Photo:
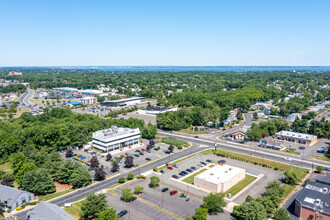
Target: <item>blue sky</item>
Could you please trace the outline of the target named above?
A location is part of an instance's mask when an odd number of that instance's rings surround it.
[[[23,0],[19,1],[4,0],[0,2],[0,66],[27,66],[116,65],[248,65],[330,65],[330,0],[312,0],[227,0],[201,1],[187,0],[120,0],[116,1],[106,0],[58,0],[54,1],[42,0]]]

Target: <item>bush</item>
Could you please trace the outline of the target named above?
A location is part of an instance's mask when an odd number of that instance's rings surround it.
[[[166,163],[166,167],[167,166],[170,164]]]
[[[11,213],[11,209],[9,209],[8,208],[7,213]]]
[[[317,172],[321,173],[324,169],[322,166],[317,166],[316,168]]]
[[[267,167],[267,165],[266,164],[262,164],[262,167]]]
[[[131,180],[134,179],[134,174],[130,173],[127,175],[127,180]]]
[[[121,183],[125,183],[125,181],[126,181],[124,177],[119,177],[118,182]]]
[[[182,148],[182,146],[179,146],[178,149],[181,150]]]
[[[18,211],[22,210],[22,207],[20,206],[16,208],[16,211]]]
[[[157,172],[157,167],[153,167],[153,171],[156,172]]]
[[[136,179],[146,179],[146,176],[142,175],[140,175],[136,177],[138,178]]]
[[[279,170],[279,168],[278,167],[274,167],[274,170]]]
[[[306,183],[311,182],[313,181],[310,179],[306,179],[304,182],[304,184],[308,184]]]

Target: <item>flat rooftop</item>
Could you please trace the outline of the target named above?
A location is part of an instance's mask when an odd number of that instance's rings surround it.
[[[106,129],[97,131],[93,133],[92,137],[98,140],[105,141],[109,139],[114,139],[117,137],[124,136],[128,136],[138,134],[140,134],[140,132],[139,128],[134,129],[128,128],[119,128],[115,126],[111,126],[113,127]]]
[[[275,134],[283,136],[287,136],[295,138],[298,138],[310,140],[314,139],[316,136],[313,135],[300,133],[288,131],[283,131],[283,130]]]
[[[197,178],[216,184],[223,183],[227,181],[243,171],[245,170],[243,169],[232,166],[225,164],[227,165],[220,166],[222,165],[217,165],[211,168],[196,176],[196,178]]]
[[[164,111],[174,108],[172,107],[158,106],[152,106],[145,109],[147,111]]]
[[[145,97],[131,97],[129,98],[122,99],[107,101],[102,102],[105,103],[117,103],[122,102],[133,101],[143,99],[145,99]]]

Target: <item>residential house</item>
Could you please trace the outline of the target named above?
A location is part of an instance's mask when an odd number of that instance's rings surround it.
[[[287,120],[292,122],[296,120],[297,119],[301,119],[302,117],[300,113],[291,113],[287,118]]]

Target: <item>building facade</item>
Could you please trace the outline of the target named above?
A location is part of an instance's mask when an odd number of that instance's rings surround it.
[[[97,99],[96,97],[88,96],[90,97],[85,97],[81,98],[81,102],[85,105],[90,105],[97,104]]]
[[[317,141],[317,136],[312,135],[288,131],[280,131],[274,135],[275,139],[291,142],[296,143],[304,144],[308,145],[312,145],[316,143]]]
[[[228,165],[224,162],[209,169],[198,175],[194,177],[194,184],[195,186],[207,191],[210,192],[216,193],[220,192],[224,192],[226,191],[239,182],[245,178],[245,170],[237,167],[235,167]]]
[[[140,139],[140,132],[139,128],[134,129],[126,128],[119,128],[115,126],[112,126],[111,128],[94,132],[92,136],[93,139],[92,142],[93,147],[100,150],[104,152],[107,152],[115,150],[133,145],[138,144]]]
[[[0,184],[0,202],[5,204],[5,210],[9,209],[14,210],[18,207],[19,207],[26,203],[34,201],[34,194],[32,193],[21,190],[11,187],[3,185]]]
[[[128,98],[122,99],[117,100],[107,101],[102,102],[101,105],[105,106],[109,106],[114,107],[120,106],[135,105],[146,101],[145,98],[146,97],[132,97]]]

